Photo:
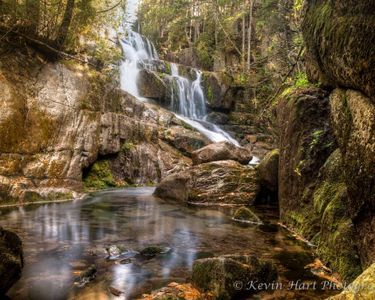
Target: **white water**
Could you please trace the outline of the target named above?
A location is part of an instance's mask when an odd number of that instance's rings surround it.
[[[177,65],[172,63],[171,66],[170,82],[171,94],[171,105],[170,109],[176,114],[176,116],[200,132],[213,142],[227,141],[239,147],[239,143],[228,134],[217,126],[204,120],[207,113],[206,104],[206,100],[201,85],[201,79],[202,75],[200,71],[196,70],[196,77],[193,81],[180,75]],[[122,89],[142,101],[147,100],[139,95],[138,82],[139,76],[141,69],[159,58],[154,46],[148,39],[133,30],[133,27],[137,20],[137,16],[138,0],[128,0],[125,16],[126,21],[123,27],[125,37],[120,41],[123,51],[124,59],[120,67],[120,81]]]

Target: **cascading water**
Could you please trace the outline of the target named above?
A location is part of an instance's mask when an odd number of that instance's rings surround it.
[[[229,142],[239,146],[238,142],[216,125],[209,122],[205,121],[206,111],[206,100],[201,85],[202,72],[195,70],[195,79],[191,80],[179,74],[179,70],[177,65],[172,63],[171,66],[170,82],[171,94],[171,104],[170,109],[177,114],[176,116],[200,132],[213,142],[229,141]],[[124,58],[120,68],[121,89],[141,100],[147,100],[139,95],[138,84],[138,80],[141,69],[151,65],[153,61],[158,61],[159,58],[154,46],[149,40],[132,29],[137,19],[136,13],[138,5],[138,0],[128,0],[126,11],[126,19],[127,21],[124,25],[124,37],[120,42],[123,50]]]

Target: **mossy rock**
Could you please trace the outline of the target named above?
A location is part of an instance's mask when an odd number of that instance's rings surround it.
[[[84,178],[84,184],[85,188],[92,189],[103,189],[111,187],[115,187],[118,186],[113,176],[110,166],[110,162],[107,160],[102,160],[94,163],[87,174]]]

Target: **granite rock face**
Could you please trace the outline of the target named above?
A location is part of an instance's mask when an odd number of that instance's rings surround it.
[[[118,89],[117,74],[115,70],[108,74],[103,74],[84,66],[70,62],[45,63],[21,53],[17,56],[12,54],[4,57],[0,69],[0,87],[3,92],[0,96],[0,183],[0,203],[15,201],[27,202],[40,200],[67,199],[78,196],[83,188],[83,182],[93,169],[97,172],[111,173],[109,183],[118,186],[130,184],[146,184],[158,182],[168,174],[182,170],[192,164],[186,155],[209,143],[207,139],[177,118],[172,113],[155,105],[141,102]],[[89,188],[104,188],[106,183],[95,186],[96,179],[88,183]],[[105,160],[109,162],[95,167],[96,160]],[[109,170],[100,170],[104,166]]]
[[[303,32],[307,50],[308,63],[307,65],[311,80],[315,82],[320,82],[327,86],[349,88],[360,91],[369,97],[374,104],[375,102],[375,37],[374,33],[375,21],[375,3],[371,0],[362,0],[358,1],[352,0],[345,1],[337,0],[309,0],[307,3],[307,9],[303,25]]]

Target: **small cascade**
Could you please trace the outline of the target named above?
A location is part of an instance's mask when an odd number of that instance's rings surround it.
[[[180,75],[178,65],[171,63],[170,85],[170,110],[174,112],[176,116],[200,132],[213,142],[228,141],[238,146],[238,142],[227,133],[214,124],[204,121],[207,113],[206,104],[206,100],[201,86],[202,74],[200,70],[194,70],[195,74],[194,79],[190,79]],[[159,60],[157,52],[152,42],[137,32],[132,29],[137,19],[136,14],[139,0],[128,0],[125,14],[127,22],[124,25],[122,34],[125,36],[120,41],[123,50],[124,58],[120,67],[120,80],[122,89],[142,101],[147,101],[147,99],[141,97],[139,93],[138,84],[139,75],[141,70],[146,68],[152,70]]]
[[[196,70],[195,71],[196,79],[193,81],[179,75],[178,67],[175,63],[171,63],[171,110],[181,115],[191,119],[202,119],[206,114],[206,108],[204,95],[201,86],[201,72]]]

